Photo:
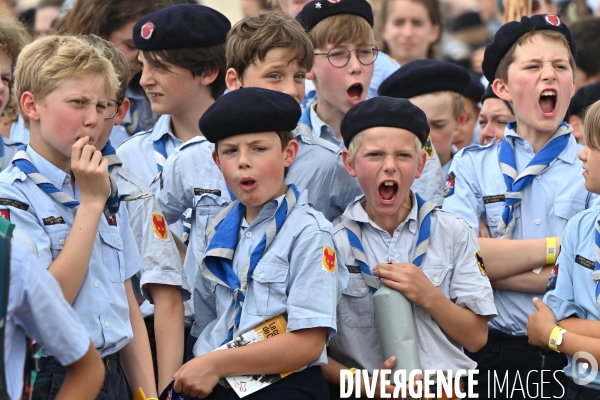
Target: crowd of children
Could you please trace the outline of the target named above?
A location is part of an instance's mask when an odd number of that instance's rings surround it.
[[[0,399],[130,399],[141,390],[148,399],[237,399],[236,389],[226,378],[283,375],[247,399],[338,399],[345,371],[368,370],[378,398],[389,397],[396,388],[373,371],[392,368],[403,360],[385,353],[374,297],[383,285],[402,293],[411,304],[421,370],[479,370],[474,387],[479,398],[600,398],[600,379],[586,363],[600,355],[600,196],[600,97],[597,19],[581,20],[568,27],[558,14],[536,14],[496,27],[476,69],[435,58],[443,28],[437,0],[394,0],[372,3],[384,11],[376,13],[368,0],[279,1],[280,10],[256,12],[275,4],[244,1],[248,16],[232,26],[226,16],[209,7],[182,0],[78,0],[62,11],[48,1],[57,19],[30,43],[25,27],[12,16],[0,15]],[[283,322],[283,332],[243,347],[239,336],[275,319]],[[504,392],[489,394],[499,378],[509,383]],[[461,398],[456,385],[443,399]],[[367,398],[364,385],[353,396]],[[386,44],[381,50],[376,44],[378,34]]]

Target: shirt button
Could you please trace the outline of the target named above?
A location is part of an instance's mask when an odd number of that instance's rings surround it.
[[[536,178],[536,179],[540,180],[538,179],[541,179],[542,176],[541,175],[537,175]]]
[[[535,222],[536,225],[539,225],[541,223],[540,219],[536,219]]]
[[[251,238],[252,234],[252,232],[250,231],[246,232],[245,234],[247,238]]]
[[[438,283],[439,282],[439,278],[437,277],[438,276],[434,277],[434,282]]]
[[[530,147],[530,145],[529,144],[525,144],[524,147],[524,148],[528,150]]]
[[[261,279],[264,278],[264,272],[261,272],[259,275],[259,276]]]
[[[64,180],[65,183],[70,183],[70,176],[67,175]]]
[[[496,222],[497,221],[497,217],[492,217],[492,222]]]
[[[99,283],[98,282],[94,282],[94,287],[98,288],[99,287]]]
[[[118,238],[117,243],[120,247],[122,244],[122,243],[121,239],[119,239]]]
[[[367,288],[361,288],[361,292],[363,293],[367,291]]]
[[[107,329],[109,326],[110,326],[108,322],[105,322],[104,325]]]
[[[65,241],[64,238],[62,238],[59,240],[59,244],[61,245],[64,245]]]

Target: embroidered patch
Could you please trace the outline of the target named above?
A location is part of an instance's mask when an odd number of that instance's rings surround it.
[[[428,157],[426,158],[432,158],[434,155],[434,149],[431,142],[429,135],[423,147],[423,149]]]
[[[346,265],[347,268],[350,274],[360,274],[361,272],[360,267],[358,266],[350,265]]]
[[[4,198],[0,198],[0,205],[5,206],[9,206],[20,209],[24,211],[28,211],[29,205],[25,203],[12,199]]]
[[[579,255],[576,255],[575,260],[575,262],[589,269],[592,269],[592,271],[595,267],[595,262]]]
[[[0,217],[5,219],[9,221],[10,221],[10,210],[6,209],[0,209]]]
[[[168,237],[168,232],[166,223],[163,215],[159,214],[152,214],[152,223],[154,232],[157,237],[162,240],[166,240]]]
[[[488,204],[501,202],[505,202],[505,195],[495,195],[491,196],[484,196],[483,198],[484,204]]]
[[[65,224],[65,222],[62,216],[56,217],[50,216],[52,217],[44,218],[42,219],[44,226],[49,226],[59,224]]]
[[[336,4],[340,2],[342,0],[328,0],[329,3]]]
[[[154,24],[151,22],[147,22],[142,26],[141,31],[141,35],[143,39],[148,40],[151,38],[155,28]]]
[[[216,189],[210,189],[194,188],[194,195],[199,196],[200,196],[203,194],[211,194],[215,195],[219,197],[221,196],[221,191]]]
[[[544,16],[547,25],[558,27],[562,24],[561,23],[559,16],[555,14],[548,14]]]
[[[455,174],[452,172],[450,172],[447,177],[447,180],[444,187],[444,198],[446,198],[454,194],[455,180]]]
[[[559,266],[555,265],[552,269],[546,286],[546,292],[550,291],[555,289]]]
[[[483,259],[479,250],[476,254],[476,258],[478,267],[482,275],[487,275]]]
[[[322,268],[323,270],[328,272],[333,273],[335,272],[336,262],[336,257],[335,250],[331,249],[330,247],[324,246],[323,249],[322,264]]]
[[[117,219],[116,215],[108,216],[110,215],[105,214],[105,217],[109,226],[117,226]]]

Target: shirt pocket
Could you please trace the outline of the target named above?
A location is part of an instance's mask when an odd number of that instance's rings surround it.
[[[581,201],[577,199],[570,198],[568,199],[557,199],[554,208],[555,213],[556,217],[563,219],[567,221],[576,214],[584,210],[585,208],[585,202]]]
[[[229,202],[228,200],[224,198],[211,193],[202,193],[204,194],[194,196],[193,202],[195,214],[197,230],[197,243],[199,243],[198,249],[204,253],[206,246],[206,229],[219,212],[225,208]]]
[[[452,264],[447,265],[441,264],[443,265],[427,265],[422,268],[423,273],[425,274],[434,286],[435,286],[441,291],[448,297],[450,288],[450,277],[449,273],[453,268]]]
[[[252,274],[252,277],[248,285],[248,289],[244,307],[249,315],[271,316],[276,316],[286,311],[287,307],[287,285],[289,269],[288,265],[281,264],[270,262],[259,262]]]
[[[498,237],[498,225],[502,218],[502,214],[504,210],[505,206],[504,202],[500,203],[485,204],[485,221],[488,228],[492,237]],[[516,218],[516,213],[513,213],[514,217]]]
[[[124,283],[124,268],[123,243],[120,235],[117,233],[103,231],[99,231],[100,236],[102,243],[102,261],[109,280],[115,283]]]
[[[375,327],[375,312],[371,292],[369,288],[360,274],[353,274],[349,279],[347,287],[343,292],[338,305],[339,313],[342,324],[351,328],[371,328]]]
[[[47,232],[50,239],[50,248],[52,255],[53,261],[57,258],[60,252],[63,248],[69,234],[69,230],[56,230],[58,231]]]

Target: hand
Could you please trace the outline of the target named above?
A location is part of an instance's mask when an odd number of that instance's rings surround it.
[[[389,287],[399,291],[405,295],[411,302],[422,305],[432,296],[430,295],[437,293],[437,288],[433,285],[429,279],[422,271],[422,270],[411,263],[397,263],[392,260],[391,263],[379,263],[373,270],[373,274],[381,279],[382,283]]]
[[[533,303],[537,310],[529,315],[528,321],[526,327],[530,345],[545,347],[547,348],[549,343],[549,339],[553,329],[558,325],[553,311],[544,303],[538,297],[533,298]]]
[[[375,385],[374,398],[382,398],[383,393],[380,392],[381,386],[381,374],[378,374],[376,380],[372,377],[370,377],[371,385]],[[380,368],[380,372],[385,369],[390,370],[392,369],[396,362],[396,356],[392,356],[385,361]],[[385,386],[384,390],[387,395],[393,395],[396,386],[391,384]],[[367,397],[364,382],[362,382],[360,388],[361,391],[360,396],[363,397]],[[393,379],[393,375],[387,377],[389,381]],[[359,379],[361,377],[356,377]]]
[[[79,186],[82,200],[96,202],[104,207],[109,194],[110,188],[108,168],[108,161],[102,157],[102,153],[93,146],[86,144],[89,139],[87,136],[79,139],[72,147],[71,162],[71,168]]]
[[[485,222],[484,223],[483,219],[480,219],[479,222],[479,236],[477,237],[484,238],[490,238],[492,237],[490,233],[489,229]]]
[[[213,388],[217,385],[220,378],[216,372],[215,357],[215,353],[211,352],[199,357],[196,357],[185,364],[174,374],[174,378],[175,382],[173,386],[175,392],[195,398],[206,398],[212,392]]]

